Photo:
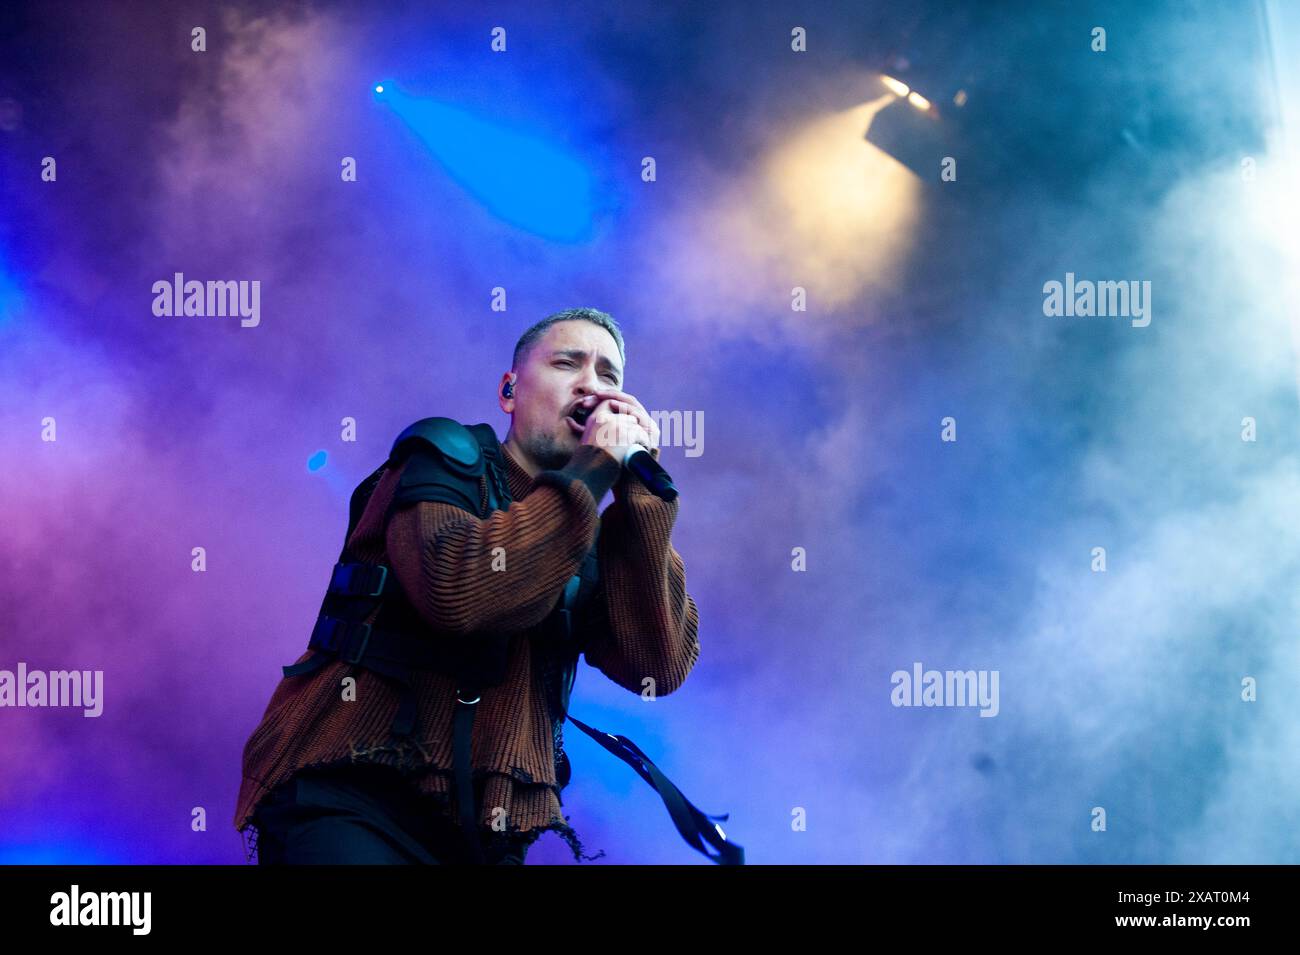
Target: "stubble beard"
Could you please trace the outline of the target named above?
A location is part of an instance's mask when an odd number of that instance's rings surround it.
[[[537,435],[524,447],[529,455],[541,470],[560,470],[567,464],[572,456],[574,449],[558,440],[553,434],[543,433]]]

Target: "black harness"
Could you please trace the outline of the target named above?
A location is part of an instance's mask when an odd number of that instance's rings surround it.
[[[453,764],[461,827],[474,861],[481,862],[470,763],[470,746],[474,714],[481,690],[504,680],[510,634],[427,637],[427,627],[387,565],[344,560],[345,548],[384,470],[410,458],[382,522],[385,529],[395,509],[418,501],[448,502],[485,520],[493,510],[507,510],[512,502],[500,445],[489,424],[467,426],[447,417],[431,417],[415,422],[397,437],[387,461],[360,483],[351,496],[344,548],[335,567],[308,645],[314,656],[283,668],[285,678],[312,673],[333,659],[364,667],[395,681],[402,687],[401,702],[390,728],[393,736],[407,737],[414,731],[417,704],[413,678],[417,670],[431,670],[455,677],[457,687],[453,729]],[[566,584],[554,610],[544,622],[537,648],[546,662],[545,684],[552,721],[558,786],[563,789],[572,775],[561,732],[565,718],[631,767],[659,793],[679,833],[693,848],[719,864],[744,864],[743,848],[727,839],[718,823],[729,815],[708,815],[697,809],[629,738],[597,730],[567,713],[581,648],[575,623],[600,587],[597,543],[592,545],[579,570]],[[478,481],[487,469],[488,506],[482,507]],[[371,624],[363,622],[378,606],[380,610]]]

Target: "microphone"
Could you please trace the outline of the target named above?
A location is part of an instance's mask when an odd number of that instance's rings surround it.
[[[678,497],[678,492],[671,477],[647,450],[639,444],[632,444],[628,448],[623,460],[623,465],[630,471],[653,493],[666,502],[671,502]]]

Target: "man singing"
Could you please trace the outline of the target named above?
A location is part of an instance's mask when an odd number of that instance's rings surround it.
[[[523,333],[496,398],[512,423],[500,445],[489,425],[464,426],[447,418],[423,418],[401,434],[387,460],[353,494],[348,533],[309,646],[275,689],[260,723],[245,744],[235,827],[253,831],[259,863],[522,863],[529,848],[546,829],[562,834],[577,859],[590,858],[559,808],[570,770],[561,735],[578,655],[632,693],[663,696],[681,687],[699,657],[697,607],[686,589],[684,563],[669,541],[679,505],[654,495],[621,464],[631,444],[640,444],[658,460],[658,426],[624,386],[623,335],[609,314],[579,307],[550,315]],[[597,506],[611,488],[614,500],[601,514]]]

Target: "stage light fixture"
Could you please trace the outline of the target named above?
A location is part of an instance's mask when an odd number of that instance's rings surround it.
[[[881,77],[883,83],[891,92],[900,97],[904,97],[908,96],[910,89],[908,85],[893,77],[883,73]]]

